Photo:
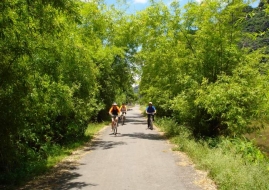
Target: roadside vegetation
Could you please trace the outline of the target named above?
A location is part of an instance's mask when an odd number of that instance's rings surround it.
[[[90,127],[95,131],[95,124],[88,127],[89,123],[103,122],[108,120],[107,110],[115,100],[117,103],[139,101],[142,106],[151,100],[156,107],[159,118],[159,125],[164,127],[167,134],[178,145],[178,149],[185,151],[195,160],[199,160],[198,166],[209,171],[210,175],[222,189],[235,188],[255,189],[254,184],[256,188],[269,189],[262,181],[268,181],[268,160],[260,149],[255,146],[259,144],[268,145],[268,138],[269,108],[268,19],[268,1],[261,0],[257,8],[249,7],[251,1],[239,0],[230,1],[224,0],[205,0],[200,3],[191,0],[183,9],[177,0],[168,5],[160,1],[150,0],[150,6],[134,14],[127,14],[121,9],[117,9],[113,6],[109,7],[101,0],[84,1],[76,0],[37,0],[33,2],[22,0],[0,1],[0,130],[0,184],[18,184],[33,173],[42,173],[46,167],[50,167],[73,149],[89,138],[84,135]],[[252,141],[253,137],[265,130],[258,141]],[[134,92],[132,84],[137,84]]]
[[[180,126],[173,120],[166,118],[158,118],[155,123],[165,134],[176,147],[173,151],[183,151],[190,157],[195,164],[195,167],[208,172],[208,176],[216,183],[218,189],[223,190],[238,189],[236,190],[257,189],[264,190],[269,189],[268,179],[269,181],[269,158],[250,140],[242,138],[227,138],[223,137],[198,139],[194,138],[190,130],[185,126]]]
[[[185,151],[194,162],[197,168],[207,171],[209,176],[217,185],[219,189],[260,189],[265,190],[269,189],[268,181],[269,177],[269,161],[267,156],[268,144],[268,99],[269,95],[268,82],[268,1],[262,1],[256,9],[247,6],[241,1],[234,1],[226,6],[224,1],[204,1],[200,4],[193,2],[186,5],[184,13],[174,5],[172,14],[163,6],[149,8],[145,14],[140,14],[147,26],[145,31],[142,31],[144,40],[143,49],[138,55],[143,61],[141,80],[139,88],[141,106],[152,100],[157,110],[156,123],[165,133],[168,138],[178,147],[174,150]],[[146,16],[144,15],[154,15],[154,17]],[[257,133],[261,138],[257,139]],[[155,25],[151,23],[160,23]]]
[[[57,145],[57,144],[46,147],[47,160],[35,160],[31,162],[26,162],[23,168],[21,168],[13,173],[9,175],[8,174],[2,179],[7,181],[11,179],[17,179],[11,183],[4,183],[0,184],[0,189],[8,189],[12,190],[24,185],[28,181],[33,181],[37,179],[39,175],[43,175],[51,171],[57,164],[61,162],[75,151],[85,145],[85,143],[89,143],[100,130],[105,126],[109,124],[109,122],[103,122],[99,123],[93,123],[89,124],[86,130],[84,135],[80,138],[75,140],[70,139],[70,141],[65,144],[61,146]]]
[[[127,37],[128,26],[121,28],[125,24],[126,20],[120,16],[120,12],[111,8],[107,9],[106,4],[99,4],[95,1],[85,2],[74,0],[37,0],[33,2],[22,0],[0,1],[0,112],[0,184],[17,184],[36,170],[42,172],[47,165],[52,165],[49,160],[55,160],[50,156],[64,153],[68,154],[70,146],[83,140],[89,123],[103,122],[108,119],[107,111],[113,102],[130,102],[135,98],[132,87],[133,81],[133,74],[134,70],[129,62],[135,52],[133,43]]]

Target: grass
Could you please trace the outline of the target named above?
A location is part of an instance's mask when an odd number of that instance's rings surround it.
[[[247,138],[250,139],[258,146],[267,154],[268,157],[269,155],[269,126],[266,126],[266,127],[258,132],[253,133],[249,135],[246,135]]]
[[[217,139],[207,139],[196,141],[198,140],[193,139],[189,131],[183,126],[178,126],[174,121],[165,118],[161,119],[157,118],[155,123],[177,147],[173,151],[182,151],[188,154],[188,155],[195,164],[197,168],[208,172],[209,177],[215,182],[220,190],[231,190],[235,189],[240,190],[250,190],[254,189],[265,190],[269,190],[269,162],[267,157],[263,157],[257,148],[249,141],[242,139],[227,139],[223,138]],[[33,164],[28,172],[30,174],[27,179],[33,179],[34,176],[43,174],[50,170],[54,166],[60,162],[74,151],[82,146],[93,138],[95,134],[108,124],[108,123],[95,123],[89,124],[85,134],[85,138],[72,142],[65,146],[56,146],[50,149],[48,158],[46,162],[38,163],[31,163]],[[253,139],[254,143],[268,148],[268,141],[269,129],[248,136],[249,139]]]
[[[105,125],[108,125],[108,122],[103,122],[105,123],[90,123],[87,128],[85,132],[85,138],[81,139],[78,139],[77,141],[69,143],[69,144],[63,147],[56,148],[52,151],[55,152],[50,155],[47,160],[47,167],[49,168],[54,166],[61,161],[67,156],[69,155],[75,150],[91,140],[97,132],[101,130]]]
[[[109,124],[108,122],[105,122],[101,123],[92,123],[88,125],[87,129],[83,138],[77,139],[74,142],[73,138],[69,143],[68,141],[65,145],[59,146],[61,145],[54,145],[47,147],[45,151],[47,156],[48,156],[46,160],[41,160],[25,163],[25,166],[10,174],[5,176],[7,180],[9,180],[7,184],[6,185],[0,184],[0,189],[17,189],[18,186],[22,186],[23,185],[29,181],[33,180],[38,176],[40,176],[48,172],[55,166],[62,161],[68,156],[72,154],[72,152],[78,149],[84,145],[86,143],[87,143],[93,139],[94,135],[99,131],[105,126]],[[12,180],[16,178],[16,181]]]
[[[259,149],[252,142],[245,139],[230,139],[226,138],[210,139],[196,140],[192,137],[190,132],[183,126],[179,126],[171,120],[165,118],[156,120],[155,124],[159,127],[176,146],[175,151],[183,151],[191,158],[197,168],[208,172],[209,177],[215,182],[220,190],[250,190],[254,189],[265,190],[269,190],[269,162],[268,157],[264,156]]]

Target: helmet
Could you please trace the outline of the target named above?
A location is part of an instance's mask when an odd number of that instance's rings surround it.
[[[152,105],[152,102],[150,102],[148,103]]]
[[[111,105],[117,105],[117,103],[115,102]]]

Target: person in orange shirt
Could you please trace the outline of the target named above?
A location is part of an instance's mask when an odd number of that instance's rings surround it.
[[[120,108],[121,113],[121,117],[118,118],[121,120],[123,119],[122,123],[123,125],[126,117],[127,111],[127,107],[125,103],[122,103],[121,107]]]
[[[115,102],[112,104],[112,106],[109,111],[109,113],[111,116],[112,119],[111,128],[112,126],[111,131],[113,128],[113,124],[114,122],[118,122],[118,116],[119,116],[121,111],[120,110],[120,109]]]
[[[122,103],[121,108],[120,106],[121,115],[124,115],[124,117],[127,113],[127,107],[125,103]]]

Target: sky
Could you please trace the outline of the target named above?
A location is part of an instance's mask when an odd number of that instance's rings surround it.
[[[137,11],[145,9],[148,5],[149,7],[149,0],[125,0],[129,6],[129,10],[128,8],[127,12],[132,13],[136,12]],[[190,1],[195,1],[200,2],[203,0],[179,0],[179,2],[182,7],[187,3]],[[112,4],[116,5],[118,4],[117,1],[119,0],[105,0],[106,4],[110,5]],[[173,0],[162,0],[165,4],[169,5]],[[257,7],[259,2],[259,0],[256,1],[256,2],[252,4],[253,7]]]

